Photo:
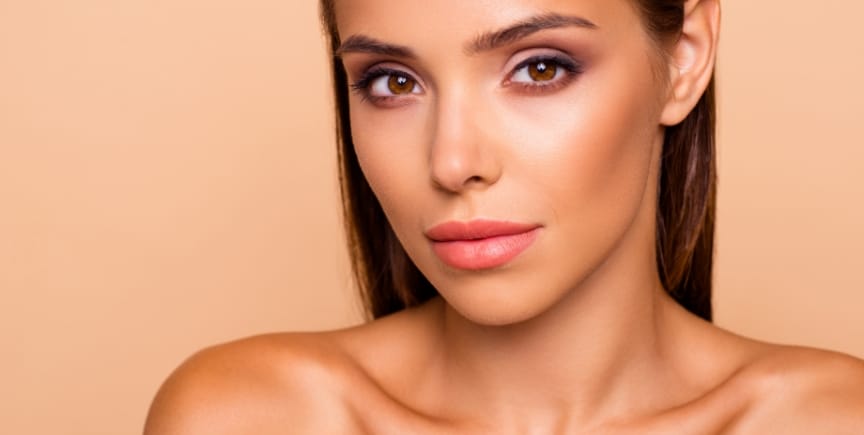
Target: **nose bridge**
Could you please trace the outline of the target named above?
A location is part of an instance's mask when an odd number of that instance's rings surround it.
[[[482,103],[463,88],[455,87],[438,93],[432,118],[429,164],[431,181],[438,187],[453,192],[459,192],[471,186],[488,185],[494,183],[500,175],[500,166],[497,162],[491,145],[486,138],[482,118]]]

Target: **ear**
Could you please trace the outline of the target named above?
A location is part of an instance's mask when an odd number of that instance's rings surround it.
[[[661,115],[661,124],[671,126],[682,122],[698,102],[713,76],[720,23],[720,0],[687,0],[684,6],[684,20],[682,33],[671,49],[669,83],[669,93]]]

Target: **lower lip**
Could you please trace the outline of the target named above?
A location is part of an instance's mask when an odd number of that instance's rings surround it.
[[[528,248],[536,239],[539,229],[534,229],[523,233],[491,237],[477,240],[463,240],[432,243],[433,251],[444,263],[454,268],[468,270],[478,270],[494,268],[508,263]]]

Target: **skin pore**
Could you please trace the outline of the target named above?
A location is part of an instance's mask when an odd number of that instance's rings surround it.
[[[168,381],[153,404],[145,434],[298,433],[448,434],[670,433],[826,433],[860,433],[864,421],[864,369],[860,361],[833,353],[765,344],[733,335],[688,313],[668,296],[660,284],[654,255],[657,184],[665,127],[679,123],[696,104],[713,73],[719,23],[719,0],[691,0],[686,3],[684,32],[678,40],[660,46],[646,31],[638,10],[630,0],[435,0],[335,0],[336,21],[343,44],[339,52],[352,87],[350,103],[351,133],[360,165],[406,252],[441,295],[422,305],[360,326],[332,332],[263,336],[208,349],[189,360]],[[453,267],[437,255],[427,233],[438,224],[480,219],[523,223],[535,228],[535,238],[525,251],[500,267],[473,269]]]

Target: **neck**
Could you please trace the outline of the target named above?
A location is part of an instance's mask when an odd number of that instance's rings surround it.
[[[698,395],[698,389],[685,361],[693,356],[686,351],[695,341],[684,332],[694,328],[694,318],[668,296],[660,283],[654,254],[656,209],[653,204],[657,194],[655,183],[646,190],[642,206],[631,226],[604,262],[545,311],[525,321],[504,325],[484,325],[464,317],[442,300],[436,300],[440,329],[434,364],[440,373],[434,384],[441,386],[440,395],[446,414],[463,421],[494,421],[495,426],[512,428],[516,433],[535,432],[539,429],[551,433],[599,425],[607,421],[639,417],[672,407]],[[659,150],[655,152],[655,168],[659,168]],[[649,179],[657,179],[657,174],[652,172]]]
[[[603,421],[652,411],[676,398],[669,392],[682,385],[680,377],[671,368],[675,366],[670,349],[680,348],[680,344],[672,344],[674,328],[669,325],[679,310],[660,285],[653,256],[644,256],[644,250],[630,248],[618,250],[587,278],[542,314],[523,322],[501,326],[482,325],[465,318],[444,302],[440,300],[441,338],[440,366],[447,397],[458,397],[462,415],[466,420],[479,421],[475,413],[509,427],[559,425],[566,419],[572,424],[591,425]]]

